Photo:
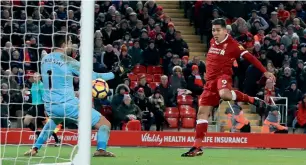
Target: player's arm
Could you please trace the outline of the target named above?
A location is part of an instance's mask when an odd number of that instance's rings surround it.
[[[258,59],[246,50],[241,45],[237,43],[237,47],[236,49],[241,58],[243,58],[250,62],[253,65],[263,73],[266,78],[269,78],[275,81],[275,76],[271,73],[266,70],[266,69]]]
[[[70,68],[72,72],[72,73],[78,76],[80,75],[80,62],[72,58],[67,56],[68,59],[67,60],[68,65]],[[110,72],[106,73],[100,73],[92,72],[92,79],[94,80],[98,78],[100,78],[106,81],[113,79],[114,79],[115,76],[114,73]]]

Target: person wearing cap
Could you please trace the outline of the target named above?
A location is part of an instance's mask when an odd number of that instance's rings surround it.
[[[276,28],[273,28],[270,33],[271,34],[266,35],[270,37],[271,41],[275,41],[276,43],[280,43],[281,37],[282,36],[278,35],[277,30]]]
[[[298,12],[294,9],[291,9],[290,12],[290,17],[286,20],[284,24],[286,27],[292,24],[294,24],[294,19],[297,18],[301,21],[300,22],[301,27],[306,28],[306,25],[304,21],[299,17],[297,17],[296,13]]]
[[[259,27],[260,29],[265,30],[269,28],[269,25],[265,19],[259,16],[258,15],[256,10],[252,10],[251,14],[251,18],[247,21],[249,28],[252,27],[252,23],[253,25],[256,21],[258,22],[260,26]]]
[[[141,34],[139,41],[140,47],[143,51],[144,50],[148,47],[150,39],[148,35],[148,33],[146,29],[142,29]]]
[[[128,53],[132,58],[132,66],[136,66],[134,65],[139,64],[143,62],[143,57],[142,55],[143,51],[140,47],[140,43],[138,39],[135,39],[134,42],[133,46],[129,48]]]
[[[142,112],[142,116],[144,128],[145,131],[149,131],[152,124],[152,121],[153,113],[149,111],[149,101],[148,97],[145,96],[144,88],[140,87],[135,93],[133,99],[134,103],[140,108]]]
[[[143,64],[147,66],[150,65],[156,66],[159,65],[160,57],[159,51],[158,50],[155,45],[155,41],[154,40],[150,40],[149,43],[148,47],[144,50],[143,55]]]
[[[132,29],[136,27],[137,21],[137,14],[135,12],[131,12],[129,15],[129,19],[128,23],[130,28]]]
[[[282,126],[280,123],[281,119],[281,115],[279,111],[277,106],[270,106],[270,108],[268,110],[268,115],[263,124],[262,128],[261,133],[288,133],[288,127]]]
[[[163,20],[162,20],[164,16],[163,7],[162,6],[158,6],[156,10],[155,15],[154,13],[152,17],[155,19],[156,23],[162,23]]]
[[[269,22],[269,29],[271,29],[277,27],[277,25],[281,25],[282,27],[283,23],[278,19],[278,13],[274,11],[272,12],[271,13],[271,14]]]
[[[295,69],[298,63],[298,59],[299,61],[298,56],[298,50],[293,49],[290,53],[291,55],[290,62],[290,66]]]
[[[172,57],[168,66],[167,65],[168,69],[167,74],[168,76],[172,74],[173,72],[173,68],[176,66],[184,67],[183,66],[181,59],[180,60],[179,55],[175,54],[172,53],[172,48],[171,51]],[[166,54],[171,55],[170,54],[169,52]],[[166,59],[170,59],[170,57],[169,55],[169,58]]]
[[[173,41],[174,41],[175,37],[175,27],[173,22],[169,22],[167,26],[168,26],[165,37],[165,40],[169,43]]]
[[[146,77],[144,73],[143,76],[142,74],[139,78],[139,82],[138,84],[134,89],[134,91],[138,91],[139,88],[143,88],[144,90],[145,96],[148,97],[152,95],[152,89],[151,89],[146,81]]]
[[[155,40],[156,36],[157,33],[161,33],[164,40],[165,36],[165,32],[164,34],[161,30],[161,28],[160,24],[155,24],[154,29],[149,32],[149,36],[151,40],[152,39]]]
[[[132,102],[132,100],[131,96],[127,93],[125,93],[122,101],[119,105],[118,108],[114,109],[113,110],[114,116],[113,114],[115,126],[116,125],[122,127],[122,124],[127,123],[132,120],[141,120],[142,116],[141,109],[136,105]]]
[[[288,115],[287,120],[288,124],[291,124],[294,118],[295,112],[297,105],[297,103],[301,100],[303,95],[301,91],[297,88],[297,84],[296,80],[292,80],[289,85],[287,89],[285,91],[283,95],[283,96],[288,98]]]
[[[292,44],[292,40],[293,36],[297,36],[297,37],[299,36],[295,33],[294,32],[293,25],[289,25],[287,28],[287,33],[283,35],[281,39],[281,43],[282,43],[287,47],[291,45]]]
[[[155,90],[152,96],[149,97],[149,102],[150,104],[149,111],[153,113],[154,115],[156,127],[156,131],[162,131],[163,129],[163,125],[165,121],[164,115],[164,111],[165,105],[163,96],[161,94],[159,89],[155,89]]]
[[[141,20],[137,20],[136,27],[132,29],[131,34],[132,38],[135,39],[139,38],[141,35],[143,27],[143,22]]]
[[[200,76],[199,71],[199,69],[197,65],[192,65],[192,74],[188,77],[187,84],[187,89],[191,91],[194,96],[196,96],[200,95],[203,91],[203,86],[205,83],[204,79]]]
[[[108,21],[110,22],[106,22],[105,24],[106,28],[102,29],[103,41],[103,42],[105,45],[110,44],[111,44],[115,41],[117,36],[116,35],[114,30],[113,32],[112,22]]]
[[[112,98],[111,103],[112,108],[116,109],[121,102],[122,102],[124,94],[126,93],[130,93],[131,92],[129,87],[127,85],[123,84],[119,84],[116,88]]]
[[[235,104],[230,107],[226,108],[225,114],[227,115],[227,126],[230,128],[230,132],[238,132],[249,133],[251,132],[251,128],[249,120],[245,117],[242,108],[237,104]]]
[[[125,73],[123,74],[130,72],[132,68],[132,58],[128,53],[128,49],[126,45],[124,43],[121,47],[120,54],[119,58],[122,65],[124,69],[124,71]]]

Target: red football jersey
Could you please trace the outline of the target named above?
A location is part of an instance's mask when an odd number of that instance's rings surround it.
[[[236,59],[244,55],[244,54],[248,52],[249,51],[245,50],[243,46],[242,46],[234,39],[229,35],[227,35],[225,39],[221,42],[217,43],[213,37],[210,42],[210,48],[209,48],[206,60],[206,69],[205,80],[207,81],[215,79],[222,75],[226,74],[227,75],[232,75],[233,73],[232,69],[233,63]]]

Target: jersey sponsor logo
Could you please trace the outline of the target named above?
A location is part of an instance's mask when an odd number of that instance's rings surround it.
[[[226,87],[227,83],[227,80],[223,80],[221,81],[222,83],[222,87]]]
[[[60,66],[61,67],[66,63],[63,61],[58,60],[54,59],[44,59],[42,62],[42,64],[49,63],[56,64]]]
[[[240,50],[245,50],[245,48],[241,45],[238,46]]]
[[[224,56],[225,54],[225,50],[213,47],[211,47],[208,52],[208,54],[222,55]]]

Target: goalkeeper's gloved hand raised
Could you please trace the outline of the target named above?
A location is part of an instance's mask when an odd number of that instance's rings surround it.
[[[117,75],[121,76],[124,71],[122,67],[117,63],[116,62],[112,68],[111,72],[112,72],[116,75]]]

